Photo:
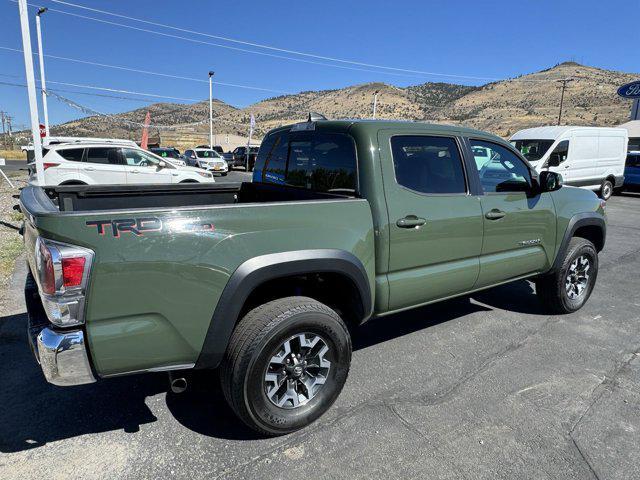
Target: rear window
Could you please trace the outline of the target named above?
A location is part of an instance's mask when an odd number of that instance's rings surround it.
[[[61,156],[66,160],[80,162],[82,158],[84,150],[82,147],[78,149],[67,149],[59,150],[58,153]]]
[[[357,188],[357,163],[354,143],[351,137],[343,134],[327,133],[290,133],[286,131],[272,134],[264,140],[259,150],[254,171],[254,181],[280,184],[324,192],[355,193]]]

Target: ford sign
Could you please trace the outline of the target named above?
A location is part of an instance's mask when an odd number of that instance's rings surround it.
[[[630,99],[640,98],[640,81],[635,81],[622,86],[616,91],[618,95],[624,98],[632,98]]]

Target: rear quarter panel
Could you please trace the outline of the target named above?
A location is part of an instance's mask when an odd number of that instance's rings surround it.
[[[88,294],[86,326],[90,352],[97,372],[103,376],[173,365],[195,363],[199,354],[216,305],[231,274],[246,260],[264,254],[309,249],[342,249],[354,254],[364,265],[373,293],[375,267],[371,211],[365,199],[349,200],[227,205],[215,207],[159,211],[72,213],[37,217],[37,229],[47,238],[92,248],[96,254]],[[96,226],[86,226],[87,221],[122,219],[127,218],[159,218],[163,229],[138,235],[128,232],[114,236],[111,228],[106,226],[101,236]]]

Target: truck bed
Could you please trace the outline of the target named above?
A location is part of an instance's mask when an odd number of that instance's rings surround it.
[[[369,201],[353,196],[323,193],[278,185],[244,183],[240,184],[194,185],[27,187],[22,190],[20,202],[25,218],[25,247],[31,271],[35,271],[35,245],[38,237],[91,249],[95,254],[87,296],[85,333],[97,375],[106,376],[161,367],[192,365],[198,360],[218,302],[231,277],[241,266],[280,254],[286,258],[295,258],[305,252],[341,251],[355,257],[365,270],[371,292],[374,288],[375,267],[373,222]]]
[[[242,183],[204,184],[141,185],[77,185],[45,187],[44,191],[60,211],[69,212],[153,208],[200,206],[225,204],[300,201],[354,198],[356,194],[325,193],[281,185],[246,182]]]

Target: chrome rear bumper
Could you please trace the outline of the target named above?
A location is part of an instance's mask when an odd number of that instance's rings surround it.
[[[66,386],[92,383],[96,381],[93,375],[86,350],[83,330],[78,330],[57,332],[47,327],[40,331],[37,337],[37,356],[44,375],[47,381],[55,385]]]
[[[25,302],[27,306],[29,343],[47,381],[53,384],[61,386],[67,386],[91,383],[96,381],[92,371],[88,356],[84,332],[80,329],[69,330],[65,329],[56,329],[48,320],[42,306],[42,302],[32,275],[29,273],[25,287]]]

